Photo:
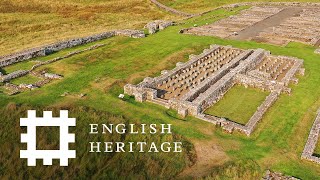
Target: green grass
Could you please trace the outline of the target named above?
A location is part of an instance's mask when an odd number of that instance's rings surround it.
[[[102,44],[107,43],[110,41],[107,39],[103,39],[105,40],[102,40],[90,43],[83,45],[70,48],[59,51],[49,55],[48,56],[33,58],[29,60],[28,60],[13,64],[9,66],[2,68],[2,72],[5,74],[8,74],[18,70],[29,70],[33,67],[32,66],[38,63],[37,61],[46,61],[51,60],[55,58],[64,56],[71,52],[77,51],[79,50],[83,50],[97,44]],[[82,52],[85,53],[87,52]],[[76,56],[78,55],[73,55]]]
[[[24,84],[32,84],[40,80],[41,79],[32,75],[26,75],[12,80],[10,82],[17,85]]]
[[[261,105],[261,104],[269,93],[267,92],[263,92],[257,89],[251,88],[246,88],[243,86],[234,86],[227,92],[223,99],[218,102],[218,103],[212,106],[205,111],[206,114],[208,114],[216,116],[223,117],[241,124],[245,125],[257,109],[257,107]]]
[[[230,163],[213,169],[212,171],[230,175],[230,179],[234,178],[243,179],[257,179],[256,176],[249,176],[251,172],[260,177],[267,168],[303,179],[320,179],[320,170],[318,165],[300,159],[301,154],[317,111],[320,106],[320,64],[319,55],[314,54],[314,47],[292,42],[286,47],[281,47],[253,42],[245,42],[233,40],[224,40],[219,38],[178,34],[180,29],[205,22],[208,17],[215,15],[212,13],[200,18],[198,23],[195,19],[188,19],[185,24],[172,27],[143,39],[134,39],[123,37],[112,38],[107,40],[108,44],[106,46],[42,67],[65,76],[61,81],[56,81],[36,90],[19,94],[15,96],[7,96],[0,93],[0,106],[3,110],[10,103],[27,105],[33,107],[64,107],[68,105],[79,106],[86,106],[116,116],[121,116],[132,123],[171,123],[176,134],[182,135],[189,140],[196,141],[203,141],[216,140],[218,146],[226,152],[230,159]],[[188,54],[198,54],[211,44],[231,45],[235,47],[244,49],[261,48],[271,51],[273,55],[284,55],[297,57],[305,60],[304,65],[306,69],[306,75],[299,78],[299,85],[290,85],[292,92],[291,96],[282,94],[276,103],[271,107],[250,137],[237,133],[231,135],[223,132],[220,128],[216,128],[211,124],[192,117],[182,119],[166,108],[150,103],[139,103],[130,98],[125,101],[119,100],[117,96],[123,92],[123,86],[127,83],[137,83],[147,76],[153,77],[158,75],[162,69],[172,69],[178,61],[188,61]],[[13,144],[10,149],[18,149],[19,139],[19,131],[11,131],[5,136],[0,138],[6,144]],[[59,96],[67,91],[77,94],[86,93],[86,98],[64,97]],[[218,10],[216,19],[229,15],[233,15],[236,11]],[[91,169],[81,169],[83,173],[96,173],[95,168],[101,168],[99,172],[112,171],[103,167],[95,167]],[[20,162],[16,156],[8,161],[2,162],[0,167],[9,166],[13,162]],[[19,126],[18,118],[9,120],[15,126]],[[116,171],[121,168],[119,164],[113,164],[112,168]],[[77,160],[79,166],[89,164],[84,159],[81,163]],[[13,166],[19,170],[24,171],[20,166]],[[11,151],[6,151],[4,156],[10,155]],[[164,162],[173,162],[164,157]],[[252,166],[244,162],[253,162]],[[102,123],[105,119],[96,120]],[[13,141],[7,137],[16,138]],[[247,171],[241,167],[248,167]],[[30,174],[34,171],[30,170]]]
[[[36,62],[30,61],[25,61],[21,62],[14,64],[11,66],[9,66],[5,67],[1,70],[3,74],[7,74],[11,73],[15,71],[22,70],[29,70],[31,69],[33,65],[37,64]]]
[[[318,157],[320,157],[320,137],[317,143],[316,148],[314,152],[314,154]]]

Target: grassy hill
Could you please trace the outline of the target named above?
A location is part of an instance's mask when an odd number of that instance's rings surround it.
[[[202,17],[197,17],[187,20],[182,24],[172,27],[143,39],[135,39],[124,37],[116,37],[104,40],[106,46],[71,57],[55,63],[41,67],[55,73],[64,75],[63,80],[58,80],[39,89],[22,93],[15,96],[8,96],[0,92],[0,100],[1,114],[8,113],[8,117],[0,116],[1,121],[5,121],[5,125],[0,126],[1,149],[10,149],[0,153],[0,175],[7,167],[14,168],[30,175],[39,175],[39,171],[22,169],[25,165],[22,160],[18,160],[17,155],[11,156],[11,151],[16,151],[20,144],[18,140],[19,131],[3,131],[13,125],[19,130],[19,118],[23,112],[24,108],[12,116],[7,109],[21,105],[41,109],[58,109],[62,107],[87,107],[95,110],[79,114],[85,116],[84,123],[80,127],[91,120],[90,114],[96,111],[109,118],[115,117],[137,123],[172,123],[175,133],[195,145],[195,149],[200,149],[202,156],[213,157],[218,155],[201,149],[207,143],[211,149],[214,144],[215,149],[221,154],[221,161],[216,164],[211,164],[204,170],[198,169],[199,174],[208,174],[207,178],[224,179],[259,179],[267,168],[304,179],[319,179],[320,175],[319,165],[301,160],[300,156],[306,141],[317,110],[320,105],[320,70],[319,55],[314,54],[314,47],[296,43],[291,43],[285,47],[223,39],[212,37],[197,36],[178,34],[179,30],[197,24],[205,24],[236,13],[244,7],[231,10],[219,10],[209,13]],[[204,48],[208,48],[210,44],[232,45],[238,48],[263,48],[270,51],[276,55],[284,55],[297,57],[305,60],[306,75],[299,78],[299,85],[290,85],[293,91],[291,96],[283,94],[267,113],[251,137],[236,133],[229,135],[209,123],[190,117],[183,119],[177,116],[176,112],[151,103],[138,103],[131,97],[126,97],[125,102],[116,97],[123,92],[123,86],[127,83],[137,83],[147,76],[153,77],[159,75],[161,70],[173,68],[178,61],[187,61],[188,55],[200,53]],[[179,174],[188,164],[191,160],[183,160],[186,156],[177,157],[177,162],[172,164],[172,159],[166,156],[156,159],[155,163],[162,162],[161,166],[157,168],[157,172],[167,171],[171,172],[166,176],[161,173],[154,173],[151,161],[149,166],[144,166],[139,162],[144,162],[143,157],[136,157],[135,162],[140,163],[136,178],[151,174],[155,178],[180,177],[197,176],[197,173],[187,174]],[[131,171],[118,172],[120,165],[113,161],[106,160],[112,168],[102,167],[98,174],[106,173],[101,177],[110,178],[120,174],[125,177],[132,176]],[[91,173],[96,173],[95,168],[100,168],[103,162],[97,167],[89,167],[88,158],[84,158],[82,162],[84,167],[77,167],[77,175],[84,178]],[[71,173],[66,169],[52,169],[46,171],[57,173]],[[124,161],[123,167],[132,167],[132,161]],[[65,92],[70,92],[65,98],[60,95]],[[87,94],[83,99],[78,96],[82,93]],[[57,55],[53,54],[45,58],[49,59]],[[17,65],[24,67],[27,61]],[[92,118],[99,123],[104,120]],[[66,50],[58,53],[67,53],[72,50]],[[79,133],[84,139],[87,135]],[[77,115],[78,111],[73,111],[73,115]],[[141,173],[141,167],[147,174]],[[93,156],[91,160],[97,160]],[[16,169],[11,171],[17,173]],[[126,159],[131,157],[121,157]]]

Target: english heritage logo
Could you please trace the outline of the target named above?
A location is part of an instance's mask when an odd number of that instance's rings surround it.
[[[76,126],[76,119],[68,117],[68,110],[60,110],[60,117],[52,117],[52,111],[43,111],[43,117],[36,117],[36,110],[28,110],[28,118],[20,118],[20,126],[27,126],[27,134],[21,134],[21,143],[27,143],[27,150],[20,150],[20,158],[26,158],[28,166],[36,166],[36,159],[43,159],[43,165],[52,165],[52,159],[60,159],[60,166],[68,166],[68,158],[76,158],[76,150],[69,150],[69,143],[75,143],[75,135],[68,133],[70,126]],[[36,150],[36,138],[37,136],[36,131],[36,127],[53,127],[51,126],[59,127],[60,141],[60,145],[59,150]]]

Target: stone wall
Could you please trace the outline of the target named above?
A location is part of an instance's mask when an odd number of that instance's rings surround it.
[[[216,72],[214,76],[208,77],[210,78],[205,79],[203,83],[195,88],[191,90],[181,98],[181,100],[188,101],[193,101],[197,96],[198,98],[199,94],[205,92],[209,87],[215,83],[229,72],[230,70],[231,69],[238,65],[240,62],[241,61],[247,58],[253,52],[252,50],[248,50],[242,53],[234,59],[228,64],[224,66]]]
[[[242,74],[237,74],[235,80],[237,84],[245,86],[247,89],[247,87],[258,88],[264,91],[264,90],[268,91],[272,91],[274,90],[276,85],[277,85],[277,82],[264,79],[261,79],[246,75]]]
[[[273,91],[270,95],[266,97],[265,101],[259,106],[257,110],[254,114],[250,119],[246,125],[246,131],[245,133],[249,136],[253,131],[258,123],[262,118],[263,116],[267,111],[273,104],[278,98],[281,92],[281,90],[276,90],[278,91]]]
[[[259,50],[254,51],[248,58],[241,62],[238,66],[233,69],[227,74],[208,89],[203,93],[198,96],[193,102],[201,106],[201,110],[205,110],[207,108],[220,100],[223,96],[235,83],[235,76],[240,73],[246,72],[248,70],[253,68],[257,64],[261,62],[262,58],[262,57],[265,53],[265,51],[261,49],[257,49]]]
[[[320,158],[313,155],[318,141],[319,141],[320,127],[320,108],[317,113],[317,115],[312,127],[310,131],[309,136],[303,151],[301,157],[303,159],[304,159],[320,164]]]
[[[9,74],[5,75],[1,77],[0,82],[7,82],[15,78],[17,78],[25,75],[29,73],[29,71],[25,70],[19,70],[14,72],[13,72]]]
[[[161,9],[166,10],[164,11],[170,12],[174,14],[175,14],[188,17],[193,16],[195,15],[191,14],[180,11],[177,10],[169,7],[161,3],[156,0],[150,0],[150,1]]]
[[[30,59],[37,57],[44,56],[48,55],[54,52],[60,51],[60,50],[76,46],[81,45],[92,42],[97,41],[108,38],[118,35],[119,36],[126,36],[134,38],[141,38],[145,37],[145,35],[143,31],[135,30],[131,30],[125,29],[127,30],[119,30],[107,32],[102,33],[90,36],[80,38],[76,38],[68,40],[62,41],[48,45],[42,46],[42,47],[25,50],[20,52],[9,55],[3,56],[0,57],[0,67],[4,67],[14,63]]]

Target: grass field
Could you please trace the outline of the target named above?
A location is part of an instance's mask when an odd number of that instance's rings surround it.
[[[25,76],[17,78],[11,81],[11,83],[18,85],[23,84],[32,84],[40,80],[40,78],[30,75],[25,75]]]
[[[320,166],[310,162],[299,160],[317,111],[320,106],[320,60],[320,56],[313,53],[316,48],[298,43],[291,43],[286,47],[281,47],[253,42],[244,42],[232,40],[225,40],[213,37],[196,36],[179,34],[179,30],[197,24],[201,24],[234,14],[242,8],[234,10],[220,10],[209,13],[204,16],[186,20],[184,24],[172,27],[143,39],[133,39],[125,37],[118,37],[107,39],[108,45],[43,67],[64,76],[63,80],[51,83],[39,89],[10,97],[0,93],[0,102],[3,112],[14,104],[27,106],[35,108],[60,108],[73,106],[82,107],[89,107],[99,112],[108,114],[107,118],[116,117],[121,117],[130,122],[147,123],[172,123],[174,132],[192,143],[213,142],[224,152],[228,158],[222,165],[213,167],[207,178],[254,179],[259,179],[267,168],[303,179],[320,179]],[[127,83],[137,83],[147,76],[153,77],[159,75],[161,70],[173,68],[178,61],[187,61],[188,55],[200,53],[204,48],[208,48],[210,44],[232,45],[238,48],[263,48],[270,51],[275,55],[285,55],[297,57],[305,60],[306,75],[299,78],[299,85],[290,85],[293,91],[291,96],[283,94],[279,99],[270,109],[259,124],[256,131],[249,137],[236,133],[231,135],[223,132],[220,128],[216,128],[211,124],[192,117],[181,119],[172,110],[168,110],[163,107],[149,103],[139,103],[130,97],[126,97],[125,101],[119,100],[117,96],[123,92],[123,86]],[[0,136],[2,149],[10,149],[0,154],[0,172],[4,173],[7,168],[15,169],[27,173],[29,177],[39,177],[39,171],[31,170],[26,170],[24,164],[18,158],[17,154],[10,156],[11,151],[16,150],[19,145],[19,131],[10,131],[6,133],[1,129]],[[88,154],[81,151],[85,158],[75,160],[79,166],[77,170],[78,175],[82,177],[88,177],[90,173],[103,173],[129,176],[131,172],[119,172],[120,165],[111,160],[109,166],[86,167]],[[150,173],[154,178],[165,178],[157,171],[166,170],[170,171],[170,175],[175,176],[182,168],[187,166],[184,160],[177,162],[177,166],[172,164],[173,159],[166,156],[155,162],[166,162],[154,172]],[[19,123],[18,119],[24,111],[22,109],[12,115],[13,119],[5,116],[7,125],[1,127],[16,126],[18,130]],[[64,97],[59,96],[67,91],[74,94],[87,93],[86,98]],[[54,173],[72,173],[65,169],[56,169],[49,167],[46,171]],[[152,165],[148,167],[141,165],[133,172],[139,172],[145,168],[151,171]],[[92,118],[87,114],[84,122],[89,122]],[[123,167],[131,166],[130,161],[125,161]],[[137,157],[135,162],[140,163],[142,157]],[[95,172],[96,168],[101,168],[101,172]],[[77,127],[78,131],[86,124]],[[87,136],[80,133],[81,139]],[[93,121],[104,122],[98,118]],[[93,157],[93,161],[98,161],[97,157]],[[206,154],[206,156],[216,156],[213,154]],[[87,113],[96,114],[92,110]],[[243,92],[240,90],[234,94]],[[9,157],[9,161],[3,161]],[[73,112],[74,117],[78,114]]]
[[[234,86],[228,91],[222,100],[221,100],[216,104],[212,106],[205,111],[206,114],[212,115],[220,117],[223,117],[241,124],[245,125],[254,113],[256,111],[257,107],[261,105],[261,104],[269,93],[267,92],[263,92],[257,89],[251,88],[246,88],[243,86]]]
[[[45,1],[39,0],[28,0],[24,1],[18,0],[2,0],[0,3],[0,55],[4,55],[9,53],[16,52],[23,49],[35,47],[61,40],[89,35],[115,29],[136,28],[141,29],[148,21],[156,19],[172,19],[177,17],[166,12],[160,10],[148,1],[144,0],[81,0],[49,0]]]

